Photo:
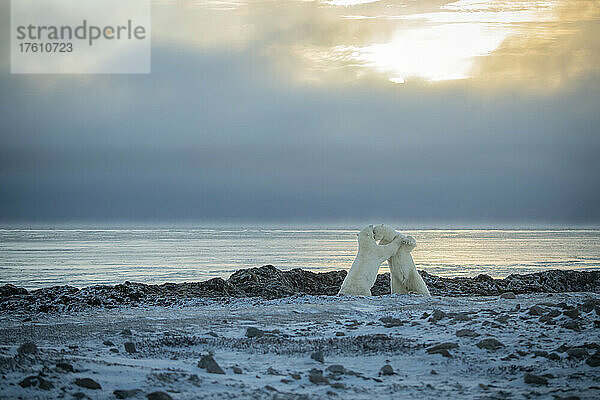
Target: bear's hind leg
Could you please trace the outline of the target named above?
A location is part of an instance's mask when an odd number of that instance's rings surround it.
[[[424,281],[418,272],[415,268],[410,277],[409,282],[410,291],[419,294],[424,295],[428,297],[432,297]]]

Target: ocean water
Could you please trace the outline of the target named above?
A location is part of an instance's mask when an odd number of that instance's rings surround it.
[[[225,228],[212,227],[208,228],[84,229],[0,229],[0,284],[9,283],[31,289],[66,284],[80,287],[93,284],[117,284],[127,280],[148,283],[196,281],[217,277],[225,278],[238,269],[271,264],[282,269],[302,268],[313,271],[325,271],[350,268],[357,250],[356,229],[272,228]],[[527,273],[552,269],[567,269],[588,270],[600,268],[600,230],[501,230],[465,229],[461,230],[401,230],[416,238],[418,244],[412,255],[418,268],[439,276],[475,276],[483,272],[495,277],[504,277],[512,273]],[[387,266],[383,265],[379,272],[388,272]]]

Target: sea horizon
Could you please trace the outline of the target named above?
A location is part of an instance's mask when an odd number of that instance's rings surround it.
[[[139,225],[122,223],[103,226],[91,224],[73,224],[0,227],[0,282],[32,289],[61,285],[82,287],[98,284],[119,284],[127,281],[154,284],[202,281],[217,277],[226,279],[237,270],[268,265],[284,270],[299,268],[314,272],[350,269],[357,250],[356,234],[361,226],[328,226],[257,224],[220,226],[216,223],[200,225]],[[553,269],[593,270],[600,268],[600,230],[589,228],[524,228],[416,228],[389,224],[401,232],[415,237],[417,245],[412,254],[418,269],[441,277],[473,277],[482,273],[501,279],[513,273],[525,274]],[[385,262],[380,268],[379,273],[389,272]]]
[[[85,220],[54,220],[46,221],[42,220],[26,221],[0,221],[0,230],[29,229],[33,230],[56,229],[183,229],[209,228],[292,228],[299,227],[305,229],[359,229],[370,224],[374,225],[384,223],[399,229],[444,230],[470,230],[474,229],[497,230],[600,230],[600,222],[543,222],[533,221],[529,222],[515,221],[502,222],[436,221],[417,222],[413,221],[395,221],[383,218],[371,218],[373,219],[350,220],[226,220],[194,220],[190,221],[178,220],[169,221],[137,220],[105,220],[101,221]]]

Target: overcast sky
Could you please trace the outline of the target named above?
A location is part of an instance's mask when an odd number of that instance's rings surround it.
[[[8,51],[9,23],[8,0],[0,1],[0,221],[258,221],[303,222],[348,220],[510,224],[597,224],[600,220],[600,1],[562,2],[433,1],[413,2],[391,1],[276,2],[163,1],[153,7],[151,75],[10,75]]]

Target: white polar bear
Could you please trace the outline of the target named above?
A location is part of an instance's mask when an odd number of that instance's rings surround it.
[[[399,249],[402,237],[393,238],[385,245],[378,245],[374,238],[373,224],[361,230],[358,236],[358,252],[352,266],[342,284],[338,294],[371,296],[370,290],[376,280],[379,267],[383,261],[393,256]]]
[[[410,253],[416,245],[415,239],[410,236],[405,236],[399,249],[388,261],[390,271],[391,293],[406,294],[411,292],[427,296],[431,296],[429,291],[424,281],[417,271],[411,254]],[[374,228],[375,239],[381,244],[386,244],[390,242],[400,234],[386,225],[381,224]]]

